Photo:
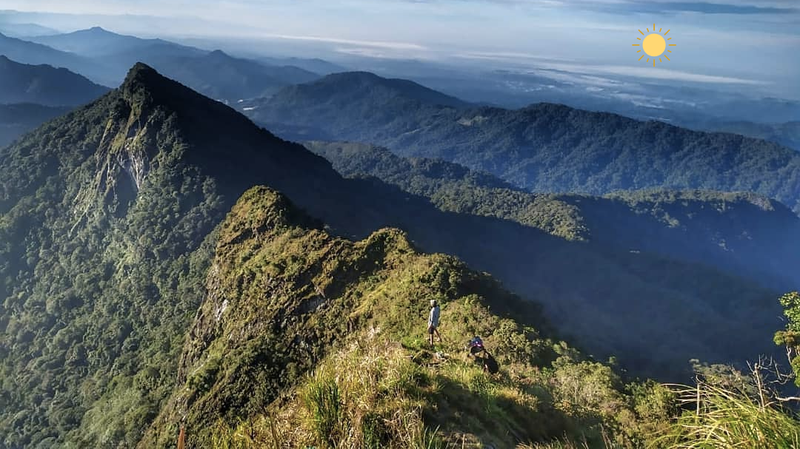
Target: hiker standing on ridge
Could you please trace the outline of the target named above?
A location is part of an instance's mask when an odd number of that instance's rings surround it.
[[[436,300],[430,300],[431,308],[429,315],[428,322],[428,326],[429,342],[432,347],[434,343],[434,333],[436,336],[438,341],[441,342],[442,340],[438,330],[439,325],[440,309],[438,305]]]

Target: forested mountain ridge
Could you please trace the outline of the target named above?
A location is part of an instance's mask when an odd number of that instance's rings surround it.
[[[487,107],[442,106],[405,95],[397,89],[391,94],[369,95],[369,90],[354,82],[345,82],[345,78],[362,79],[362,74],[337,74],[309,84],[294,86],[254,105],[245,113],[287,138],[358,141],[384,146],[401,155],[439,158],[493,174],[520,187],[536,192],[573,192],[600,194],[621,190],[638,190],[650,188],[695,189],[726,191],[752,191],[780,201],[800,213],[800,153],[774,143],[732,134],[697,132],[655,121],[643,122],[608,113],[589,112],[554,104],[538,104],[516,110]]]
[[[0,205],[0,266],[2,307],[0,341],[2,386],[0,424],[4,447],[76,444],[80,446],[134,444],[170,389],[183,333],[203,294],[202,280],[213,250],[213,231],[238,196],[251,186],[265,180],[287,192],[334,226],[341,211],[352,233],[358,226],[354,211],[336,196],[336,175],[325,160],[254,126],[249,120],[224,105],[201,96],[141,65],[136,65],[121,87],[91,104],[48,123],[2,150]],[[214,130],[222,126],[232,134],[222,135]],[[88,394],[79,392],[90,381]]]
[[[85,104],[100,97],[110,90],[106,87],[98,85],[83,77],[64,68],[56,68],[46,65],[30,65],[18,63],[0,55],[0,78],[2,82],[0,86],[0,103],[32,103],[50,106],[75,106]]]
[[[763,336],[775,329],[778,311],[775,292],[711,268],[626,250],[600,251],[507,220],[439,211],[425,199],[375,180],[344,180],[328,162],[297,145],[277,138],[232,109],[165,78],[141,63],[132,68],[122,86],[92,103],[44,125],[0,151],[0,395],[0,436],[5,447],[135,446],[172,394],[187,330],[204,297],[220,223],[242,193],[257,184],[279,190],[311,215],[325,221],[327,233],[361,239],[386,226],[404,228],[413,244],[425,251],[454,254],[476,269],[490,272],[523,298],[539,300],[552,323],[600,358],[613,355],[635,373],[677,378],[689,372],[688,359],[697,358],[711,362],[745,360],[772,348]]]
[[[681,260],[705,263],[772,285],[791,288],[800,283],[800,277],[794,267],[800,264],[800,256],[791,242],[800,242],[800,218],[781,203],[756,194],[703,191],[679,191],[661,190],[618,192],[601,197],[571,194],[533,194],[512,186],[491,175],[470,170],[460,165],[439,160],[396,156],[386,149],[365,144],[317,141],[305,143],[306,147],[329,160],[337,171],[346,176],[373,176],[411,193],[429,198],[441,210],[489,216],[510,220],[571,240],[585,241],[594,245],[655,253]]]
[[[648,399],[657,389],[642,385],[639,399],[624,396],[621,379],[610,368],[590,360],[549,333],[539,305],[511,295],[488,275],[474,272],[452,256],[420,254],[399,229],[381,229],[357,243],[328,235],[317,220],[307,216],[280,193],[259,186],[245,193],[221,225],[207,284],[208,292],[187,334],[174,393],[138,447],[169,447],[183,425],[189,447],[221,447],[236,440],[247,447],[306,447],[318,444],[336,447],[414,447],[415,433],[428,434],[429,444],[491,444],[495,447],[511,447],[524,442],[553,440],[567,437],[600,443],[603,426],[615,429],[610,437],[624,444],[645,437],[645,419],[667,421],[671,408],[654,404],[647,414],[637,413],[629,403]],[[490,378],[476,362],[462,360],[460,346],[473,335],[482,335],[508,376]],[[426,348],[423,321],[431,298],[441,303],[444,341],[437,350]],[[337,399],[331,404],[323,397],[307,396],[309,389],[318,384]],[[302,419],[313,411],[328,418]],[[474,385],[487,383],[483,390]]]
[[[529,193],[487,173],[471,170],[461,165],[437,159],[396,156],[387,149],[362,143],[312,141],[304,143],[306,148],[330,161],[335,169],[344,176],[351,177],[371,176],[398,187],[410,193],[428,198],[438,208],[447,211],[494,217],[513,221],[540,229],[550,234],[574,241],[589,241],[591,237],[590,231],[585,225],[578,209],[558,200],[556,195]]]
[[[363,114],[380,111],[370,109],[385,106],[391,106],[396,102],[411,105],[411,102],[432,106],[463,107],[470,104],[456,98],[425,87],[408,80],[384,78],[369,72],[345,72],[328,75],[321,79],[310,83],[288,87],[279,92],[279,96],[274,104],[285,109],[291,114],[293,109],[298,110],[312,106],[311,99],[322,100],[326,103],[318,105],[322,113],[333,107],[345,107],[347,112],[356,110]],[[391,111],[383,111],[384,117],[389,119]],[[351,117],[341,117],[346,123]],[[406,112],[414,112],[413,109]]]

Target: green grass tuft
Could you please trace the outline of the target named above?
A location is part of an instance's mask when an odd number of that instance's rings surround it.
[[[754,397],[744,385],[717,384],[700,381],[697,386],[678,385],[674,387],[680,401],[687,410],[674,423],[668,432],[654,439],[650,447],[666,447],[688,449],[714,449],[759,448],[789,449],[800,447],[800,422],[792,412],[781,405],[778,401],[770,399],[766,396]]]

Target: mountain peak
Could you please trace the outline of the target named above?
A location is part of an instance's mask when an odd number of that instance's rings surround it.
[[[157,71],[145,63],[138,62],[132,66],[120,88],[122,91],[127,92],[137,90],[138,87],[150,85],[150,84],[159,80],[166,80]]]
[[[138,74],[141,72],[152,72],[157,74],[156,70],[151,67],[145,63],[141,62],[136,62],[129,70],[128,77]]]
[[[228,54],[223,51],[219,49],[216,49],[209,53],[208,56],[217,57],[230,57]]]
[[[181,139],[195,148],[183,156],[184,161],[215,175],[221,184],[237,192],[237,196],[253,185],[253,180],[262,179],[265,173],[264,164],[287,164],[284,166],[301,167],[305,173],[317,172],[325,176],[336,175],[327,161],[295,145],[284,142],[265,130],[255,125],[246,117],[221,102],[205,97],[182,84],[164,76],[146,64],[139,62],[132,67],[117,93],[127,105],[127,113],[132,114],[130,120],[146,123],[153,119],[172,128]],[[248,165],[257,160],[262,161],[253,168]],[[271,148],[270,152],[262,152],[263,147]],[[234,171],[230,167],[239,167]]]
[[[286,88],[286,92],[292,95],[298,94],[309,97],[312,102],[325,98],[339,97],[345,104],[352,101],[353,95],[370,96],[379,101],[384,101],[388,98],[394,98],[399,97],[429,105],[437,105],[457,108],[461,108],[469,105],[469,103],[409,80],[389,78],[385,78],[370,72],[357,71],[330,74],[312,83]]]
[[[222,104],[202,96],[183,85],[162,75],[153,68],[143,62],[138,62],[131,67],[124,81],[119,88],[120,95],[131,105],[139,105],[143,111],[150,105],[165,107],[170,110],[185,110],[195,108],[218,110]],[[191,114],[191,110],[186,113]],[[225,110],[224,115],[228,115]]]
[[[204,58],[208,61],[216,63],[222,63],[229,64],[237,60],[236,58],[225,52],[219,49],[214,50],[209,53]]]
[[[370,72],[364,71],[353,71],[349,72],[345,72],[332,74],[325,77],[327,79],[331,80],[344,79],[366,81],[370,81],[379,82],[387,79],[375,74]]]
[[[292,227],[300,227],[306,229],[323,229],[323,223],[316,219],[311,217],[293,203],[284,195],[275,189],[264,186],[257,186],[249,189],[241,196],[230,212],[226,223],[237,223],[233,226],[222,226],[220,242],[223,246],[234,242],[241,242],[242,238],[246,236],[258,235],[271,229],[284,229]]]
[[[92,38],[92,37],[99,38],[111,37],[118,36],[117,34],[99,26],[95,26],[90,28],[82,29],[69,33],[57,36]]]
[[[394,86],[398,80],[387,78],[385,78],[373,73],[364,71],[354,71],[350,72],[344,72],[331,74],[324,77],[320,80],[321,83],[340,84],[353,87],[367,85],[378,85],[397,90],[397,86]],[[409,84],[417,84],[412,82],[408,81]]]

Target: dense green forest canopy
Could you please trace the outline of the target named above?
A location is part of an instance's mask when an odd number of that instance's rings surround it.
[[[352,217],[355,212],[336,198],[336,175],[325,161],[258,128],[236,112],[164,78],[145,65],[134,67],[124,85],[96,102],[49,123],[4,149],[0,193],[0,295],[3,299],[0,326],[2,401],[0,423],[5,446],[39,446],[135,444],[171,387],[183,334],[204,293],[203,279],[213,253],[213,231],[238,196],[251,185],[268,180],[335,225],[337,213]],[[348,219],[351,229],[357,228],[358,220]],[[231,132],[221,136],[217,127]]]
[[[434,159],[399,157],[386,149],[365,144],[315,141],[306,143],[306,147],[329,160],[337,171],[346,176],[373,176],[413,194],[427,197],[442,210],[496,217],[541,229],[551,234],[572,240],[589,242],[598,246],[656,253],[682,260],[705,263],[784,289],[800,284],[800,275],[795,268],[800,262],[800,255],[789,242],[800,242],[800,219],[781,203],[752,193],[656,190],[615,192],[602,197],[571,194],[531,194],[486,173],[473,171],[457,164]]]
[[[305,140],[342,140],[364,142],[385,146],[400,155],[439,158],[493,174],[517,186],[536,192],[571,192],[602,194],[620,190],[638,190],[650,188],[693,189],[755,192],[780,201],[800,213],[800,153],[772,142],[732,134],[698,132],[654,121],[643,122],[608,113],[584,111],[557,104],[538,104],[516,110],[447,103],[429,92],[423,96],[415,94],[422,86],[397,86],[391,80],[352,73],[331,75],[313,83],[287,87],[272,97],[250,105],[246,114],[284,137]]]
[[[374,179],[344,180],[326,160],[257,126],[231,108],[204,97],[140,64],[132,69],[123,85],[91,104],[45,124],[0,151],[0,339],[0,436],[5,447],[134,446],[170,399],[189,328],[210,287],[206,280],[211,271],[223,219],[239,197],[253,185],[266,185],[285,194],[295,204],[323,222],[329,235],[360,239],[387,225],[405,230],[412,244],[425,251],[455,254],[476,270],[489,271],[525,300],[538,300],[552,324],[597,357],[617,355],[622,364],[638,374],[680,379],[688,371],[687,360],[697,358],[711,362],[745,360],[765,351],[764,334],[774,332],[779,309],[774,291],[706,266],[621,248],[603,249],[563,239],[511,220],[438,210],[428,199]]]
[[[638,448],[713,447],[795,447],[800,441],[800,427],[795,413],[766,381],[759,360],[751,375],[727,366],[696,364],[696,386],[662,386],[649,381],[626,384],[610,366],[592,360],[548,332],[539,307],[507,292],[489,276],[470,271],[463,263],[449,256],[420,254],[400,230],[383,229],[356,243],[333,237],[279,193],[259,186],[245,193],[220,227],[214,262],[208,276],[209,291],[193,323],[183,351],[176,390],[139,447],[168,446],[182,426],[190,445],[221,447],[342,447],[395,448],[516,447],[546,449],[570,447]],[[408,317],[424,317],[430,299],[438,300],[444,321],[442,342],[428,347],[423,328]],[[482,369],[481,358],[462,355],[464,336],[481,334],[494,359],[501,362],[500,374],[492,375]],[[796,330],[800,298],[795,291],[780,298],[790,322],[785,332],[776,333],[776,341],[797,347],[787,334]]]

